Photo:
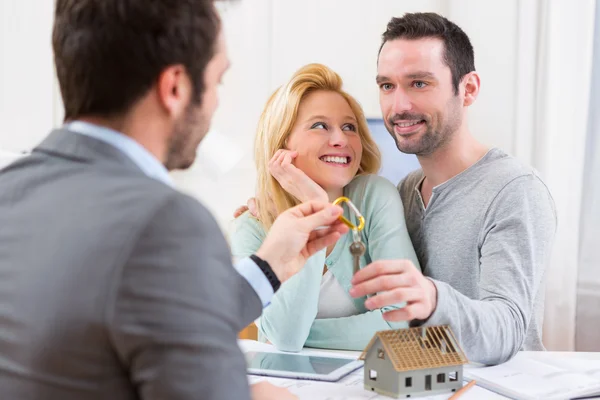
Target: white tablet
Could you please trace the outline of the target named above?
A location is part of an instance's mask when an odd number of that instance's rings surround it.
[[[363,366],[363,362],[355,359],[309,355],[290,353],[276,353],[251,351],[245,353],[249,375],[250,374],[286,378],[324,381],[335,382],[351,372]]]

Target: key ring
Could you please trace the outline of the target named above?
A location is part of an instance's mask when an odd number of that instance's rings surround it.
[[[342,222],[355,232],[361,231],[364,227],[365,223],[365,219],[355,205],[351,202],[349,198],[345,197],[340,197],[333,202],[334,205],[338,205],[345,202],[351,210],[355,213],[358,218],[359,222],[359,226],[356,226],[346,218],[342,214],[339,218]]]
[[[354,242],[358,242],[361,241],[360,235],[358,230],[356,227],[352,229],[352,233],[353,239]]]

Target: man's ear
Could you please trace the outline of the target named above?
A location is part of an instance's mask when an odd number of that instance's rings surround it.
[[[480,79],[478,73],[473,71],[463,77],[464,93],[465,93],[464,97],[463,106],[467,107],[473,104],[477,98],[480,88]]]
[[[157,86],[159,100],[164,109],[173,119],[177,119],[184,114],[191,99],[192,88],[192,84],[187,73],[185,68],[181,65],[175,65],[167,68],[159,75]]]

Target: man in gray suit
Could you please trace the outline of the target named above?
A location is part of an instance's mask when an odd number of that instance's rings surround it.
[[[206,133],[217,102],[217,87],[228,63],[219,21],[211,0],[57,0],[53,41],[56,68],[65,107],[66,125],[52,133],[29,155],[0,172],[0,398],[5,399],[249,399],[244,358],[236,344],[237,333],[259,315],[281,283],[293,275],[316,250],[334,243],[347,229],[337,221],[341,208],[317,203],[303,204],[279,216],[261,250],[232,268],[229,249],[213,217],[198,202],[174,189],[167,170],[191,166],[197,146]],[[288,392],[264,385],[254,388],[254,399],[289,398]]]

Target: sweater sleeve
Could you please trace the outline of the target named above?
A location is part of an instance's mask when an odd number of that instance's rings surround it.
[[[492,202],[486,214],[481,233],[479,298],[471,299],[445,283],[433,279],[438,291],[437,308],[425,324],[430,325],[449,324],[471,361],[487,364],[497,364],[507,361],[522,348],[532,316],[535,296],[539,289],[550,254],[556,229],[556,215],[553,202],[545,185],[533,174],[514,179],[500,191]]]
[[[282,284],[271,300],[271,304],[264,309],[261,317],[255,321],[260,333],[281,351],[299,352],[304,346],[312,324],[317,314],[320,285],[325,261],[325,250],[321,250],[308,259],[302,270]],[[235,258],[242,258],[253,254],[261,245],[266,235],[261,223],[246,213],[237,219],[231,237],[232,252]]]

